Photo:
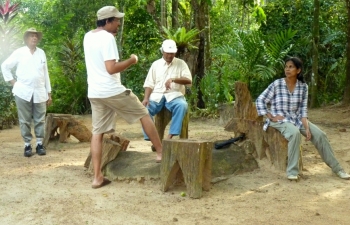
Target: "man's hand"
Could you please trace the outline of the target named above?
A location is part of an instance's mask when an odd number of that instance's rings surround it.
[[[132,64],[136,64],[138,62],[138,58],[137,55],[133,54],[131,54],[130,58],[133,59],[134,59],[134,63]]]
[[[172,80],[174,79],[171,78],[169,79],[165,82],[165,84],[166,90],[170,90],[171,88]]]
[[[142,102],[142,103],[146,108],[149,104],[149,100],[148,99],[144,99]]]
[[[52,102],[51,93],[48,94],[48,99],[46,103],[48,107],[49,106],[53,103]]]

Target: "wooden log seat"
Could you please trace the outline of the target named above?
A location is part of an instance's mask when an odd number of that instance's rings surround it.
[[[172,115],[170,111],[164,107],[159,113],[155,115],[154,119],[156,128],[158,133],[161,140],[162,141],[164,137],[165,128],[171,120],[172,119]],[[188,137],[188,133],[189,115],[189,111],[188,109],[183,120],[181,132],[180,137],[181,138],[187,139]]]
[[[258,116],[255,104],[252,99],[246,83],[240,82],[235,82],[235,94],[234,117],[225,125],[225,130],[234,132],[236,137],[243,133],[244,133],[246,138],[250,139],[254,144],[256,151],[256,158],[261,159],[267,157],[276,168],[284,171],[286,170],[288,154],[288,142],[279,131],[269,126],[265,133],[263,130],[264,121],[262,116]],[[299,167],[301,173],[302,170],[302,154],[300,154]]]
[[[58,139],[60,143],[61,142],[66,142],[70,135],[74,136],[76,138],[81,142],[90,142],[92,134],[90,130],[86,126],[82,124],[77,120],[70,114],[56,114],[48,113],[46,117],[45,128],[45,136],[42,144],[46,147],[49,143],[50,140]]]
[[[163,149],[160,173],[161,185],[161,190],[165,192],[169,189],[169,187],[175,184],[179,177],[183,177],[184,182],[186,186],[188,196],[192,198],[200,198],[202,195],[202,190],[209,191],[211,179],[212,155],[213,143],[207,141],[183,139],[173,140],[175,139],[163,139]]]
[[[115,159],[120,151],[126,151],[130,141],[127,139],[123,137],[118,136],[114,134],[107,134],[103,136],[102,148],[101,167],[102,171],[104,167],[111,161]],[[84,167],[88,168],[88,172],[93,172],[93,167],[91,157],[91,152],[90,152],[85,162]]]

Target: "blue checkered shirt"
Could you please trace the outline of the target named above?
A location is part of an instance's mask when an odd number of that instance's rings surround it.
[[[289,91],[284,78],[276,80],[268,86],[256,100],[256,105],[257,111],[259,116],[265,115],[269,112],[274,116],[279,115],[285,118],[283,121],[278,121],[281,123],[285,122],[289,122],[295,125],[300,129],[302,125],[301,119],[307,116],[308,85],[298,80],[297,81],[294,91],[291,93]],[[269,119],[266,119],[264,130],[266,130],[269,124]],[[271,107],[268,110],[267,104],[270,103]]]

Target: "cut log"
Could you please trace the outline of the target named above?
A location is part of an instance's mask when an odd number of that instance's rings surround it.
[[[163,149],[161,167],[160,175],[161,179],[162,191],[167,191],[172,184],[182,175],[184,180],[188,194],[192,198],[200,198],[202,195],[202,190],[209,191],[211,179],[212,156],[213,142],[195,140],[181,139],[177,140],[169,139],[163,139]]]
[[[76,138],[81,142],[90,142],[92,134],[90,130],[86,126],[82,124],[78,121],[70,114],[54,114],[48,113],[46,117],[45,128],[45,136],[42,144],[46,147],[49,143],[50,140],[57,139],[61,142],[66,142],[70,135],[74,136]]]
[[[109,162],[113,160],[117,155],[120,151],[126,151],[130,142],[129,140],[121,136],[118,136],[114,134],[108,134],[110,135],[105,135],[103,139],[103,151],[102,149],[103,154],[106,154],[105,159],[103,159],[103,155],[101,160],[105,160],[105,163],[102,168]],[[91,164],[91,152],[90,152],[86,160],[85,159],[84,167],[89,168],[89,171],[92,171]],[[114,157],[114,153],[109,153],[109,151],[117,151],[116,155]],[[116,149],[111,149],[114,145]]]
[[[258,159],[261,159],[267,157],[276,168],[284,171],[286,170],[288,154],[288,142],[279,131],[269,126],[265,133],[263,130],[263,116],[258,116],[256,107],[251,97],[247,84],[240,82],[235,82],[235,101],[234,114],[235,118],[233,118],[226,124],[225,129],[227,131],[233,131],[236,137],[244,132],[246,138],[250,139],[254,143]],[[302,163],[299,164],[300,171],[302,171]],[[302,162],[302,156],[300,153],[300,162]]]
[[[172,119],[172,115],[170,111],[164,107],[159,113],[155,115],[154,119],[155,121],[155,125],[159,135],[160,139],[163,140],[164,136],[165,129],[168,124],[171,120]],[[187,139],[188,137],[188,133],[189,115],[189,111],[188,109],[183,120],[180,137],[181,138]]]

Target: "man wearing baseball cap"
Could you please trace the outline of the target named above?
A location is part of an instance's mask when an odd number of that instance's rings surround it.
[[[162,57],[154,62],[151,66],[143,86],[145,89],[144,100],[141,102],[148,108],[149,114],[153,117],[165,107],[172,113],[172,120],[169,131],[168,138],[170,139],[174,136],[180,135],[181,133],[182,122],[187,111],[188,105],[184,96],[185,92],[185,86],[190,86],[192,83],[192,77],[189,68],[184,60],[174,57],[177,51],[177,47],[175,41],[168,39],[163,41],[162,45],[160,49],[162,53]],[[145,140],[149,140],[148,136],[144,134]]]
[[[120,73],[134,64],[138,63],[138,57],[133,54],[126,60],[120,61],[116,42],[114,37],[117,33],[120,24],[120,20],[124,17],[124,13],[119,12],[114,6],[105,6],[97,11],[97,28],[86,33],[84,39],[84,50],[88,81],[88,97],[91,103],[92,115],[92,131],[91,148],[92,162],[94,170],[94,177],[92,183],[92,188],[99,188],[110,183],[108,179],[104,177],[101,171],[101,160],[103,135],[106,133],[111,133],[115,131],[116,115],[117,114],[130,123],[140,120],[143,128],[150,138],[157,151],[156,162],[161,162],[162,145],[154,124],[148,113],[148,111],[130,89],[125,88],[121,83],[120,77]]]
[[[45,128],[45,123],[46,107],[51,104],[51,88],[45,52],[36,46],[42,38],[42,33],[33,28],[30,28],[25,31],[23,38],[26,45],[16,50],[5,60],[1,66],[3,76],[5,81],[10,82],[13,87],[12,91],[14,95],[17,108],[21,134],[24,141],[24,156],[29,157],[33,156],[32,151],[31,143],[33,136],[31,132],[32,119],[34,122],[34,131],[36,139],[36,153],[39,155],[46,155],[46,151],[43,145],[44,132]],[[14,77],[11,71],[16,66],[16,77]]]

